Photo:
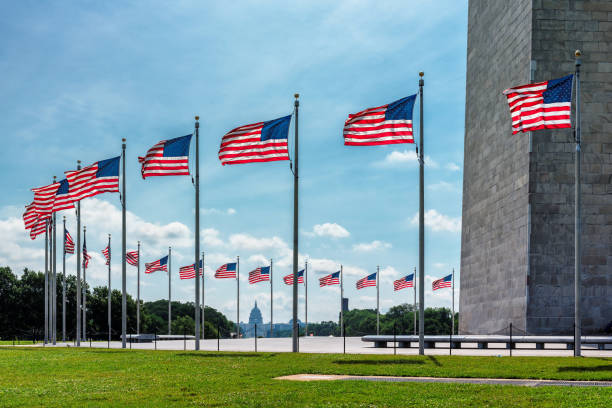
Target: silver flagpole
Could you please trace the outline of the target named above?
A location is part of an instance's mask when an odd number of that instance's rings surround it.
[[[141,247],[140,241],[138,241],[137,256],[138,256],[137,265],[137,335],[141,334],[140,333],[140,245]]]
[[[81,231],[80,227],[81,221],[81,212],[80,199],[76,204],[77,225],[76,228],[77,234],[76,253],[77,257],[76,261],[77,265],[76,296],[76,346],[80,347],[81,331],[81,262]],[[77,162],[77,170],[81,170],[81,162],[79,159]]]
[[[414,325],[414,334],[416,337],[417,331],[417,317],[416,290],[417,284],[416,286],[417,275],[417,271],[415,266],[414,271],[413,279],[414,299],[414,305],[413,314],[414,322],[413,327]]]
[[[297,281],[298,261],[298,228],[299,212],[298,189],[298,185],[299,175],[298,171],[299,155],[298,122],[299,103],[299,93],[294,94],[295,100],[294,104],[295,108],[295,129],[294,152],[294,166],[293,170],[294,176],[294,205],[293,240],[293,316],[292,339],[292,352],[298,352],[298,338],[299,334],[298,319],[298,285]]]
[[[108,311],[108,340],[110,344],[111,338],[111,328],[112,330],[111,321],[111,255],[112,257],[111,248],[111,234],[108,234],[108,298],[107,303],[108,303],[107,307]]]
[[[44,298],[45,304],[44,311],[44,344],[47,344],[49,340],[49,275],[48,271],[49,261],[49,247],[48,243],[49,237],[49,224],[47,220],[45,220],[45,268],[44,275],[45,279],[44,288]]]
[[[67,217],[63,216],[63,268],[62,273],[63,277],[62,290],[62,341],[66,342],[66,254],[65,250],[66,240],[66,218]]]
[[[379,335],[380,321],[379,297],[379,293],[380,269],[378,265],[377,267],[376,281],[377,301],[377,335]]]
[[[581,272],[580,268],[581,264],[581,124],[580,101],[580,77],[581,55],[580,50],[575,50],[575,73],[576,95],[576,112],[575,135],[576,150],[575,163],[575,266],[575,285],[574,289],[575,305],[574,355],[576,357],[581,356],[581,317],[580,312],[581,294]]]
[[[56,345],[57,329],[57,286],[56,282],[57,278],[56,263],[56,243],[57,239],[56,228],[56,214],[57,213],[53,212],[52,223],[52,243],[53,241],[52,250],[52,274],[53,272],[52,281],[52,322],[51,326],[52,330],[52,341],[53,345]],[[54,184],[56,179],[54,175]]]
[[[420,129],[419,152],[419,355],[424,355],[424,283],[425,279],[424,260],[424,247],[425,243],[424,238],[424,162],[423,139],[424,135],[423,110],[423,91],[424,81],[423,79],[424,73],[420,71],[419,88],[420,112]]]
[[[202,274],[201,281],[202,285],[201,290],[201,302],[202,306],[201,315],[202,336],[202,340],[205,340],[205,254],[206,253],[202,252]],[[197,281],[197,276],[196,279]]]
[[[122,137],[122,195],[121,193],[122,200],[122,348],[126,348],[127,336],[127,286],[126,259],[126,209],[127,205],[126,198],[126,139]]]
[[[305,291],[305,335],[307,338],[308,334],[308,313],[307,315],[308,307],[308,289],[307,268],[307,261],[305,261],[304,277]]]
[[[171,247],[169,247],[168,260],[168,334],[171,335]],[[196,303],[196,307],[197,309],[197,305]]]
[[[451,328],[451,332],[454,336],[455,333],[454,324],[455,308],[454,310],[455,302],[454,304],[455,286],[455,272],[453,267],[452,272],[452,309]]]
[[[85,342],[87,339],[86,333],[87,325],[87,315],[86,317],[87,309],[86,303],[87,295],[86,271],[87,267],[84,263],[83,267],[83,271],[82,304],[82,337]],[[86,242],[86,226],[83,226],[83,232],[84,242]]]
[[[340,274],[340,284],[341,288],[340,297],[340,337],[344,336],[343,314],[343,265],[341,265]]]
[[[195,116],[195,198],[195,244],[194,269],[197,269],[200,253],[200,206],[199,202],[200,198],[199,175],[199,116]],[[194,346],[195,350],[200,350],[200,311],[199,307],[200,301],[199,297],[200,297],[199,279],[197,279],[197,272],[196,271],[195,286],[195,327],[195,342]]]
[[[241,338],[240,337],[239,316],[239,256],[237,256],[236,276],[237,288],[237,316],[236,327],[237,339]]]
[[[52,331],[53,309],[53,298],[52,289],[53,285],[52,266],[52,232],[53,226],[51,217],[48,221],[48,229],[49,235],[48,248],[49,252],[48,259],[49,263],[48,268],[49,279],[48,277],[49,293],[48,300],[49,304],[48,309],[48,317],[49,315],[48,324],[49,325],[48,332],[48,342],[52,344]]]
[[[273,261],[274,260],[270,259],[270,337],[273,337]]]

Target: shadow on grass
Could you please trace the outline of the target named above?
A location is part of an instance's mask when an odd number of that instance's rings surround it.
[[[424,364],[424,362],[419,360],[397,359],[391,360],[339,360],[333,361],[333,363],[343,365],[397,365],[415,365]]]
[[[435,356],[427,355],[428,359],[433,362],[436,366],[441,367],[442,365]]]
[[[182,357],[209,358],[226,358],[259,357],[271,357],[276,355],[274,354],[252,353],[230,353],[226,354],[214,353],[199,353],[196,352],[192,353],[180,353],[175,355]]]
[[[586,367],[582,366],[570,367],[560,367],[558,368],[558,372],[610,372],[612,373],[612,364],[608,364],[610,365],[596,366]]]

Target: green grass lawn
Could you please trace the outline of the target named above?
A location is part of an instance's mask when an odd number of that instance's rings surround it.
[[[278,376],[303,373],[460,377],[520,378],[583,380],[612,380],[612,358],[532,357],[395,356],[268,353],[226,353],[204,352],[29,348],[0,347],[0,406],[99,406],[110,405],[147,407],[157,406],[280,407],[315,406],[336,407],[438,406],[442,407],[525,406],[575,407],[580,406],[611,406],[612,388],[489,386],[485,385],[451,384],[378,383],[358,381],[336,381],[296,382],[273,380]]]
[[[0,340],[0,345],[14,345],[12,344],[19,345],[31,345],[35,343],[32,340],[14,340],[16,341],[10,340]],[[38,341],[36,343],[43,343],[39,341]]]

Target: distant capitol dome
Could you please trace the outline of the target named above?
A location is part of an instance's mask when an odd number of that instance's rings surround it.
[[[255,305],[251,311],[249,317],[249,321],[247,322],[251,325],[255,325],[255,324],[259,325],[263,325],[263,320],[261,312],[257,305],[257,302],[255,302]]]

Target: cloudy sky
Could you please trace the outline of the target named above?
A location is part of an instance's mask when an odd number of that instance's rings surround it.
[[[341,129],[348,114],[417,93],[418,71],[425,71],[426,241],[426,306],[450,306],[451,290],[431,292],[431,281],[459,269],[467,11],[465,1],[401,1],[205,2],[15,2],[4,4],[0,19],[0,121],[4,148],[0,167],[4,194],[0,195],[0,263],[20,272],[23,268],[44,269],[44,240],[31,241],[20,220],[24,205],[32,201],[31,188],[47,184],[82,160],[85,165],[120,154],[121,138],[127,138],[127,167],[128,249],[135,249],[137,240],[142,242],[142,259],[149,263],[173,249],[173,299],[193,300],[194,281],[179,281],[177,268],[193,261],[194,190],[189,176],[141,179],[137,157],[158,141],[192,133],[194,115],[200,115],[201,235],[206,258],[207,303],[235,318],[235,282],[211,278],[217,266],[241,256],[241,320],[246,320],[255,299],[269,317],[269,285],[247,285],[247,272],[274,259],[274,320],[287,321],[290,317],[291,294],[280,278],[291,271],[293,181],[288,162],[221,166],[216,154],[222,135],[234,127],[292,113],[294,92],[300,93],[300,262],[309,259],[309,321],[337,319],[339,288],[318,288],[317,278],[345,267],[345,293],[352,308],[375,308],[376,289],[355,290],[355,281],[381,266],[381,310],[413,299],[411,289],[393,293],[392,281],[412,271],[418,263],[418,169],[414,145],[344,147]],[[121,219],[118,193],[82,200],[82,224],[87,226],[87,245],[94,257],[87,272],[90,285],[106,285],[106,270],[101,252],[112,233],[114,288],[120,283]],[[167,298],[167,276],[160,272],[142,278],[141,294],[146,301]],[[136,268],[128,265],[128,290],[135,296]],[[75,211],[63,211],[69,231],[75,236]],[[76,257],[67,257],[67,273],[76,274]],[[300,316],[303,320],[303,292],[300,288]]]

